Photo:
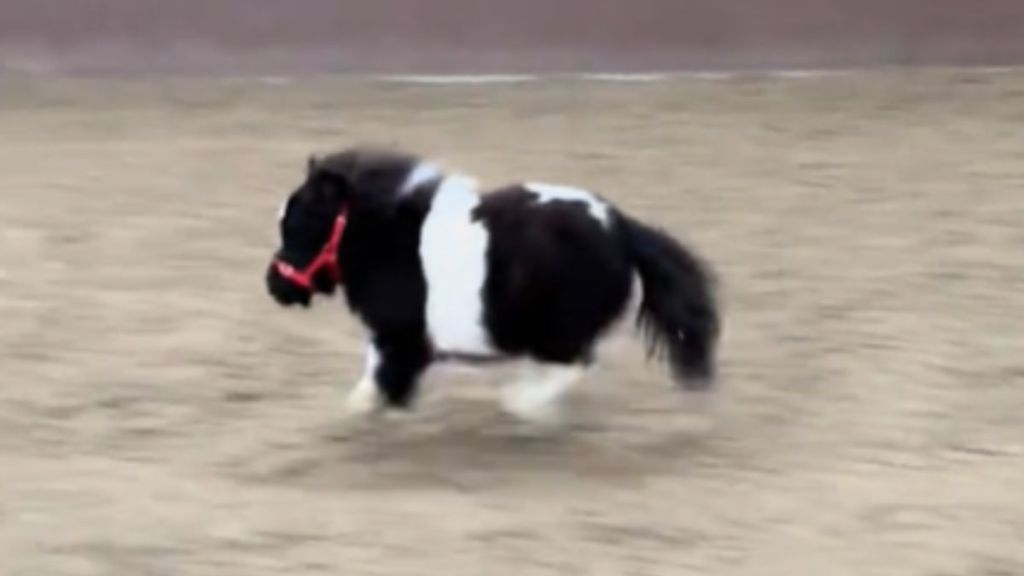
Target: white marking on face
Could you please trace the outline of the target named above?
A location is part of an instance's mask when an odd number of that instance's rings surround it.
[[[561,417],[561,400],[565,395],[584,374],[585,370],[581,365],[546,364],[531,362],[524,367],[522,376],[515,381],[504,386],[501,393],[501,404],[505,411],[521,419],[535,422],[554,423]]]
[[[566,201],[583,202],[589,214],[603,225],[608,226],[610,222],[609,217],[609,205],[588,191],[580,188],[568,186],[532,182],[524,185],[526,190],[535,194],[539,197],[537,202],[544,203],[554,201]]]
[[[438,166],[432,163],[426,162],[418,164],[408,175],[400,188],[400,194],[406,194],[413,191],[418,187],[425,183],[438,178],[443,174]]]
[[[353,415],[368,414],[381,406],[381,400],[376,381],[376,372],[380,364],[380,355],[373,343],[369,343],[366,348],[363,373],[360,379],[353,388],[346,399],[346,410]]]
[[[428,333],[437,349],[442,352],[491,355],[494,351],[483,323],[483,288],[487,273],[486,257],[490,236],[482,223],[473,221],[472,213],[480,201],[476,181],[464,175],[449,175],[440,183],[422,227],[419,251],[428,288],[426,310]]]
[[[287,197],[280,205],[277,212],[277,219],[279,223],[283,221],[286,215],[287,211],[288,203]]]

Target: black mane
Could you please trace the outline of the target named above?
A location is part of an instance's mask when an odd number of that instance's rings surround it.
[[[309,164],[309,175],[312,179],[321,175],[341,179],[359,196],[373,196],[377,199],[393,197],[409,174],[421,161],[417,156],[400,150],[373,146],[358,146],[328,154],[320,158],[311,157]]]

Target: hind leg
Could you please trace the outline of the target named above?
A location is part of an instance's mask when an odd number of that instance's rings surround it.
[[[523,368],[519,378],[504,386],[501,391],[501,404],[505,412],[523,420],[546,424],[554,424],[560,421],[562,416],[562,399],[581,378],[587,369],[583,363],[564,364],[530,362]]]

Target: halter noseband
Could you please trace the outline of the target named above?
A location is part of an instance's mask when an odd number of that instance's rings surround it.
[[[347,211],[343,209],[336,217],[329,240],[322,248],[314,260],[302,270],[298,269],[279,258],[275,258],[274,263],[275,269],[279,274],[293,283],[307,290],[313,290],[313,279],[320,270],[326,267],[331,276],[334,283],[339,283],[342,278],[341,270],[338,260],[338,251],[347,223]]]

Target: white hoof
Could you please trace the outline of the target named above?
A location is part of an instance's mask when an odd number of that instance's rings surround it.
[[[560,425],[564,419],[563,403],[564,396],[583,373],[582,368],[577,366],[562,366],[538,364],[531,364],[526,367],[522,378],[504,387],[501,394],[501,404],[505,412],[519,419],[532,423],[548,425]]]
[[[372,383],[359,382],[349,394],[346,400],[345,407],[348,414],[352,416],[364,416],[377,412],[383,406],[378,392]]]
[[[514,387],[503,391],[501,398],[501,407],[505,413],[517,419],[528,423],[551,426],[556,426],[562,423],[564,419],[564,410],[562,402],[557,398],[550,398],[535,394],[530,394],[528,390]]]

